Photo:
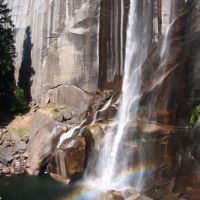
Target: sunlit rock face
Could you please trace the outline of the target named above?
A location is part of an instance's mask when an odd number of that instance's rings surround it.
[[[79,95],[86,99],[91,98],[89,93],[93,93],[97,89],[98,79],[98,51],[97,47],[98,43],[98,26],[99,4],[98,0],[79,0],[75,1],[71,0],[30,0],[26,1],[16,0],[8,0],[10,8],[12,9],[13,15],[13,20],[16,27],[16,46],[17,50],[16,69],[16,77],[18,78],[19,69],[23,58],[23,44],[25,31],[28,26],[30,26],[31,34],[31,42],[33,46],[31,51],[32,59],[32,67],[34,71],[34,75],[32,77],[32,85],[31,92],[33,100],[39,103],[56,103],[60,100],[63,103],[71,104],[71,100],[59,98],[60,94],[56,88],[64,88],[62,93],[69,94],[75,102]],[[72,89],[76,92],[71,92]]]
[[[67,129],[66,125],[50,120],[47,124],[42,127],[31,139],[28,145],[28,153],[29,157],[26,164],[28,174],[33,175],[38,175],[42,168],[43,167],[48,164],[52,156],[55,152],[56,150],[56,146],[60,137]]]
[[[18,79],[20,69],[23,59],[23,54],[26,49],[22,49],[25,37],[25,31],[30,25],[30,34],[32,49],[29,49],[32,58],[31,63],[33,70],[31,79],[32,83],[31,92],[33,100],[40,104],[53,103],[65,103],[71,106],[78,105],[78,109],[85,110],[92,95],[98,88],[105,89],[119,89],[120,87],[123,74],[126,39],[126,31],[130,0],[121,0],[117,1],[111,0],[78,0],[74,1],[70,0],[30,0],[23,2],[20,0],[7,0],[13,15],[13,21],[16,27],[16,48],[17,52],[16,67],[16,78]],[[151,28],[153,33],[148,36],[154,41],[158,41],[162,33],[164,33],[171,20],[170,13],[171,5],[170,1],[164,0],[148,1],[148,3],[152,10],[152,23]],[[83,100],[81,104],[77,100],[80,95]]]

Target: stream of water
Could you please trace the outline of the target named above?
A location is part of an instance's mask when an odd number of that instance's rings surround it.
[[[113,123],[107,131],[103,140],[102,144],[102,148],[99,155],[97,164],[95,166],[97,174],[96,178],[99,186],[103,189],[113,188],[127,185],[126,180],[116,182],[115,177],[120,170],[128,168],[128,163],[131,159],[129,155],[125,152],[123,147],[124,139],[127,133],[126,127],[129,121],[135,118],[137,112],[138,104],[140,97],[141,75],[141,66],[146,58],[149,46],[149,24],[150,8],[147,6],[150,6],[150,0],[145,0],[141,1],[135,0],[130,0],[130,8],[127,28],[125,61],[124,74],[122,89],[122,96],[118,112],[116,118]],[[88,178],[94,182],[92,175]],[[138,176],[141,178],[141,175]]]

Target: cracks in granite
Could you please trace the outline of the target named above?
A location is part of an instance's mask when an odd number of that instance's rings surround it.
[[[80,87],[79,87],[75,85],[63,84],[59,84],[57,85],[52,87],[47,90],[47,94],[50,90],[52,90],[56,89],[62,86],[74,87],[75,88],[79,90],[80,90],[88,95],[92,96],[96,95],[95,94],[85,90]]]

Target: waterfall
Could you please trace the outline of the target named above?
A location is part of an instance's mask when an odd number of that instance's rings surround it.
[[[95,112],[93,119],[91,123],[92,126],[96,121],[99,113],[105,110],[107,110],[111,103],[112,99],[112,96],[103,107],[99,110]]]
[[[75,131],[80,128],[82,127],[82,126],[86,121],[85,119],[82,123],[76,126],[75,126],[65,133],[62,134],[60,138],[58,143],[57,148],[59,148],[62,143],[66,140],[74,136],[75,135]]]
[[[116,118],[113,123],[107,131],[103,140],[102,144],[102,148],[99,155],[96,167],[96,171],[99,181],[99,185],[105,189],[112,188],[120,183],[115,183],[114,179],[117,173],[121,170],[127,167],[130,158],[123,149],[123,144],[127,131],[126,127],[129,120],[135,118],[137,113],[138,104],[140,97],[141,73],[141,67],[147,55],[150,42],[149,40],[150,22],[149,24],[150,16],[151,12],[150,11],[151,0],[144,0],[140,1],[136,0],[131,0],[129,13],[127,30],[126,37],[126,42],[124,76],[122,88],[122,96],[118,112]]]

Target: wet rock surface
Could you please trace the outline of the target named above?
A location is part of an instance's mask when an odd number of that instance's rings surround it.
[[[124,200],[124,198],[122,194],[120,192],[112,190],[113,191],[109,191],[104,194],[103,193],[103,197],[100,197],[104,200]]]
[[[62,179],[71,180],[71,179],[74,175],[83,173],[84,169],[85,161],[85,152],[86,146],[85,141],[83,137],[71,137],[63,142],[59,148],[56,151],[47,168],[49,173],[53,174],[53,177],[56,179],[60,177],[62,181]]]

